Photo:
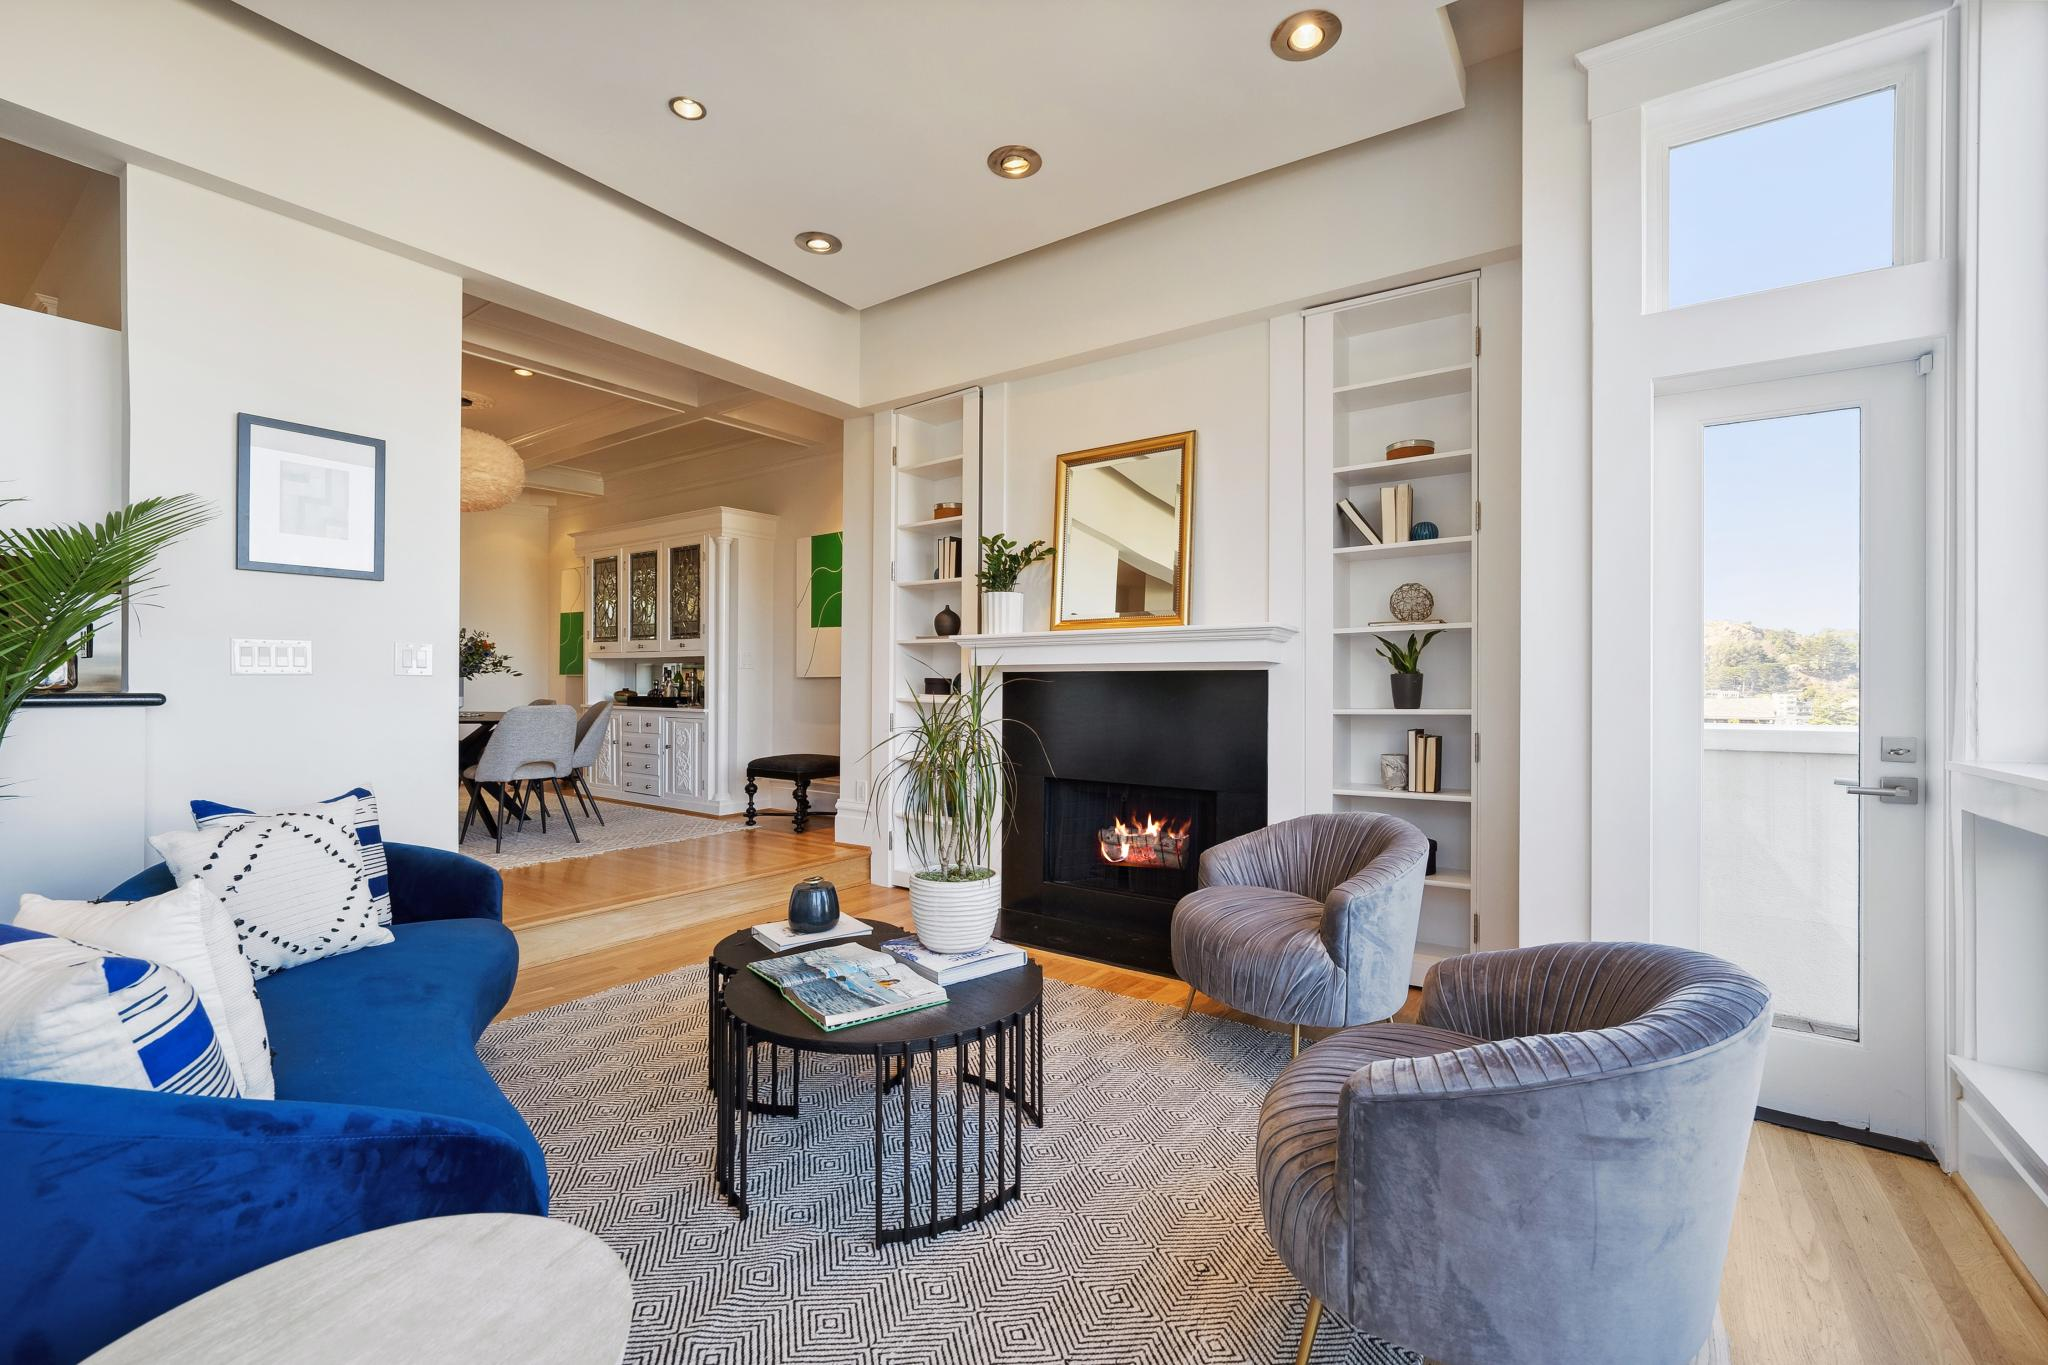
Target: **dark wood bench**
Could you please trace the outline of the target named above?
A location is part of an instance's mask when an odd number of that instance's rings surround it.
[[[794,782],[794,833],[805,832],[809,817],[808,786],[813,779],[838,777],[840,770],[839,757],[833,754],[795,753],[758,758],[747,763],[745,789],[747,796],[746,825],[755,826],[757,813],[754,800],[757,790],[757,777]]]

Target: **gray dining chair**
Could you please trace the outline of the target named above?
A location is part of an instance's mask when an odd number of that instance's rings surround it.
[[[1213,846],[1201,855],[1197,890],[1178,901],[1170,924],[1171,949],[1175,970],[1189,985],[1185,1017],[1198,991],[1237,1011],[1292,1026],[1294,1051],[1300,1053],[1302,1027],[1341,1027],[1389,1018],[1406,1002],[1418,928],[1429,841],[1414,825],[1389,815],[1333,812],[1291,819]]]
[[[463,782],[470,795],[458,842],[465,838],[475,817],[481,812],[493,827],[497,849],[502,850],[505,825],[510,820],[526,821],[525,796],[529,789],[538,794],[543,833],[546,829],[546,783],[553,781],[562,814],[574,838],[580,843],[560,782],[569,772],[575,744],[576,712],[569,706],[551,703],[514,708],[505,712],[475,763],[463,772]],[[485,799],[496,798],[499,817],[492,822]]]
[[[597,761],[601,749],[607,738],[608,716],[614,704],[613,698],[606,697],[586,708],[578,719],[570,775],[571,788],[577,795],[579,807],[594,815],[601,826],[605,823],[600,804],[589,785],[588,771]]]
[[[1680,1365],[1696,1358],[1711,1331],[1771,1021],[1769,990],[1737,966],[1703,953],[1660,945],[1606,942],[1557,944],[1448,958],[1428,972],[1418,1021],[1347,1028],[1315,1044],[1282,1070],[1262,1106],[1255,1158],[1264,1222],[1277,1253],[1311,1296],[1297,1360],[1306,1362],[1323,1312],[1448,1365]]]

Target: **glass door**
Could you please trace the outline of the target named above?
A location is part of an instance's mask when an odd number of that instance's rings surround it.
[[[616,645],[620,639],[620,563],[618,553],[612,552],[591,558],[591,597],[589,621],[592,642],[598,645]]]
[[[1658,686],[1660,801],[1657,904],[1660,935],[1738,962],[1771,986],[1775,1014],[1762,1106],[1917,1140],[1924,1122],[1922,964],[1926,885],[1920,753],[1926,724],[1922,380],[1909,364],[1665,397],[1659,402],[1656,476],[1659,488]]]

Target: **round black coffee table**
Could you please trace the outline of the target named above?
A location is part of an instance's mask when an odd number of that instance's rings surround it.
[[[1021,1192],[1022,1121],[1043,1127],[1043,972],[1037,962],[949,987],[945,1004],[828,1033],[785,1001],[778,989],[747,967],[774,954],[742,930],[719,942],[709,960],[709,1074],[717,1098],[716,1185],[742,1219],[748,1213],[748,1132],[754,1115],[796,1115],[803,1053],[851,1055],[871,1058],[875,1087],[873,1138],[875,1234],[878,1244],[936,1235],[986,1217]],[[889,1198],[894,1161],[884,1161],[884,1135],[901,1130],[900,1188]],[[877,923],[868,936],[850,941],[876,948],[908,931]],[[925,1138],[923,1162],[913,1162],[913,1128]],[[790,1051],[787,1100],[782,1092],[783,1050]],[[951,1087],[941,1086],[941,1070],[951,1070]]]

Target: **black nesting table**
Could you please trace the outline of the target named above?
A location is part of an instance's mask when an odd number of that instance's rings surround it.
[[[718,1192],[745,1218],[748,1211],[748,1139],[751,1124],[759,1118],[797,1115],[803,1054],[824,1053],[869,1058],[874,1079],[873,1164],[875,1235],[878,1244],[936,1235],[986,1217],[1021,1192],[1022,1122],[1043,1126],[1043,974],[1038,962],[950,987],[943,1005],[827,1033],[786,1002],[777,989],[747,967],[774,955],[744,930],[719,942],[709,959],[709,1083],[717,1098],[715,1177]],[[908,931],[877,923],[869,936],[854,941],[875,948]],[[900,1134],[901,1162],[884,1158],[885,1137]],[[913,1130],[924,1138],[924,1160],[913,1160]]]

